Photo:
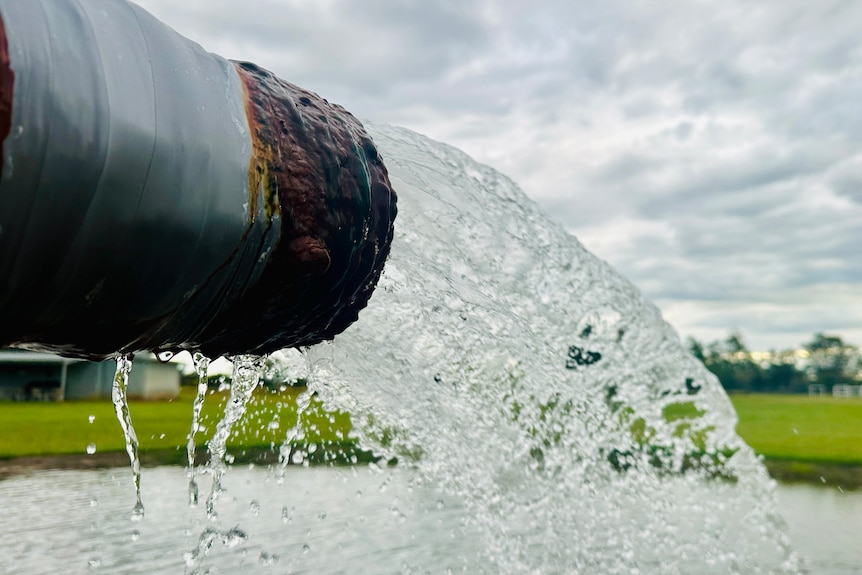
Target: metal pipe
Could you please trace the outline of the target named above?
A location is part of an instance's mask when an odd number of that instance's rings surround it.
[[[195,350],[210,356],[266,352],[328,340],[354,321],[374,290],[392,241],[396,202],[382,159],[361,124],[345,110],[250,63],[227,61],[185,38],[136,5],[124,0],[0,0],[0,301],[0,343],[95,360],[135,351]]]

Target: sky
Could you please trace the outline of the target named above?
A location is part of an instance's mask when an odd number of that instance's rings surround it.
[[[862,2],[819,0],[666,0],[662,2],[561,0],[450,0],[137,0],[138,4],[208,50],[228,58],[251,61],[350,110],[359,119],[402,126],[457,147],[514,179],[533,200],[593,252],[634,282],[682,336],[713,342],[738,328],[752,350],[790,349],[810,340],[815,332],[833,333],[858,346],[862,340]]]

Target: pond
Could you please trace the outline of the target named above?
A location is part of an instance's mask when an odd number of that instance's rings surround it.
[[[202,506],[191,508],[187,502],[187,477],[180,467],[161,467],[146,470],[143,495],[147,513],[142,521],[132,521],[130,513],[134,497],[127,468],[90,471],[51,471],[19,476],[0,482],[0,504],[5,520],[0,525],[0,573],[34,575],[94,573],[131,574],[175,573],[246,574],[290,573],[337,574],[360,573],[494,573],[483,556],[480,539],[464,507],[404,469],[359,466],[355,468],[289,467],[282,483],[266,468],[235,467],[227,474],[226,491],[218,502],[219,522],[208,520]],[[786,520],[793,545],[805,558],[810,573],[841,575],[861,572],[862,560],[857,530],[862,512],[862,493],[804,485],[779,485],[778,494],[779,509]]]

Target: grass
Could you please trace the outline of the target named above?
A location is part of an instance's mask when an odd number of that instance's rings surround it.
[[[95,444],[97,452],[123,451],[125,446],[112,403],[105,400],[53,403],[22,403],[0,402],[0,460],[29,455],[85,454],[88,444]],[[130,401],[130,411],[142,453],[169,450],[184,451],[192,417],[192,405],[196,389],[192,387],[183,387],[179,398],[170,402]],[[277,448],[284,440],[288,429],[294,426],[296,421],[295,400],[301,389],[289,388],[277,393],[261,390],[255,394],[244,417],[228,442],[229,447]],[[343,446],[354,443],[348,437],[351,427],[349,416],[343,413],[326,413],[317,401],[313,401],[302,417],[307,443]],[[195,437],[199,447],[214,434],[216,423],[221,419],[228,396],[227,392],[210,391],[204,403],[200,422],[206,428]]]
[[[755,451],[770,460],[777,460],[844,465],[862,465],[862,398],[811,397],[799,395],[732,395],[731,399],[739,417],[737,432]]]
[[[862,398],[842,398],[771,395],[732,395],[731,399],[739,416],[738,433],[759,454],[764,456],[772,474],[783,478],[816,480],[837,473],[852,473],[854,478],[841,478],[842,483],[862,485]],[[124,452],[124,442],[110,400],[95,400],[58,403],[0,403],[0,459],[39,455],[86,454],[87,444],[95,444],[97,453]],[[181,463],[184,459],[195,387],[183,387],[179,398],[170,402],[132,401],[130,407],[142,454],[159,455],[159,461]],[[268,452],[269,456],[284,442],[287,432],[296,422],[295,400],[301,389],[289,388],[279,394],[262,389],[256,392],[246,414],[228,443],[231,453],[242,457],[242,447],[252,453]],[[349,436],[351,425],[348,413],[326,413],[314,399],[303,417],[306,442],[329,448],[328,453],[357,454],[355,443]],[[199,448],[211,437],[223,413],[228,392],[211,391],[205,401],[201,421],[205,429],[196,436]],[[680,403],[669,407],[663,414],[668,421],[684,421],[699,414],[692,403]]]

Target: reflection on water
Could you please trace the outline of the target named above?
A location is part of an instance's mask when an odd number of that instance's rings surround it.
[[[798,551],[809,558],[808,565],[812,574],[847,575],[862,573],[862,491],[843,492],[833,487],[819,487],[801,484],[797,485],[783,485],[778,489],[779,509],[786,520],[791,538]]]
[[[215,574],[480,573],[494,572],[482,561],[479,541],[462,506],[404,469],[350,468],[288,468],[281,485],[267,469],[232,468],[228,474],[218,523],[207,520],[204,509],[187,507],[186,476],[180,467],[148,469],[144,492],[149,507],[145,520],[133,523],[128,516],[128,471],[124,468],[96,471],[54,471],[13,478],[0,483],[0,505],[5,520],[0,523],[0,573],[27,575],[95,573],[127,574],[184,573],[187,559],[208,536],[212,547],[200,563],[199,572]],[[794,546],[807,557],[811,574],[842,575],[862,572],[862,551],[857,543],[862,507],[862,492],[842,494],[834,489],[805,486],[780,486],[779,506],[787,521]]]
[[[399,470],[370,468],[287,468],[282,485],[269,470],[232,467],[225,480],[226,492],[219,503],[219,522],[208,521],[204,509],[188,507],[186,475],[180,467],[148,469],[143,495],[147,502],[147,517],[138,523],[129,520],[128,470],[60,471],[10,479],[0,483],[0,506],[7,521],[0,522],[0,573],[24,575],[95,573],[127,574],[184,573],[186,562],[208,530],[243,532],[246,537],[216,537],[206,558],[201,563],[200,573],[224,574],[289,573],[331,574],[380,573],[482,573],[465,515],[456,503]]]

